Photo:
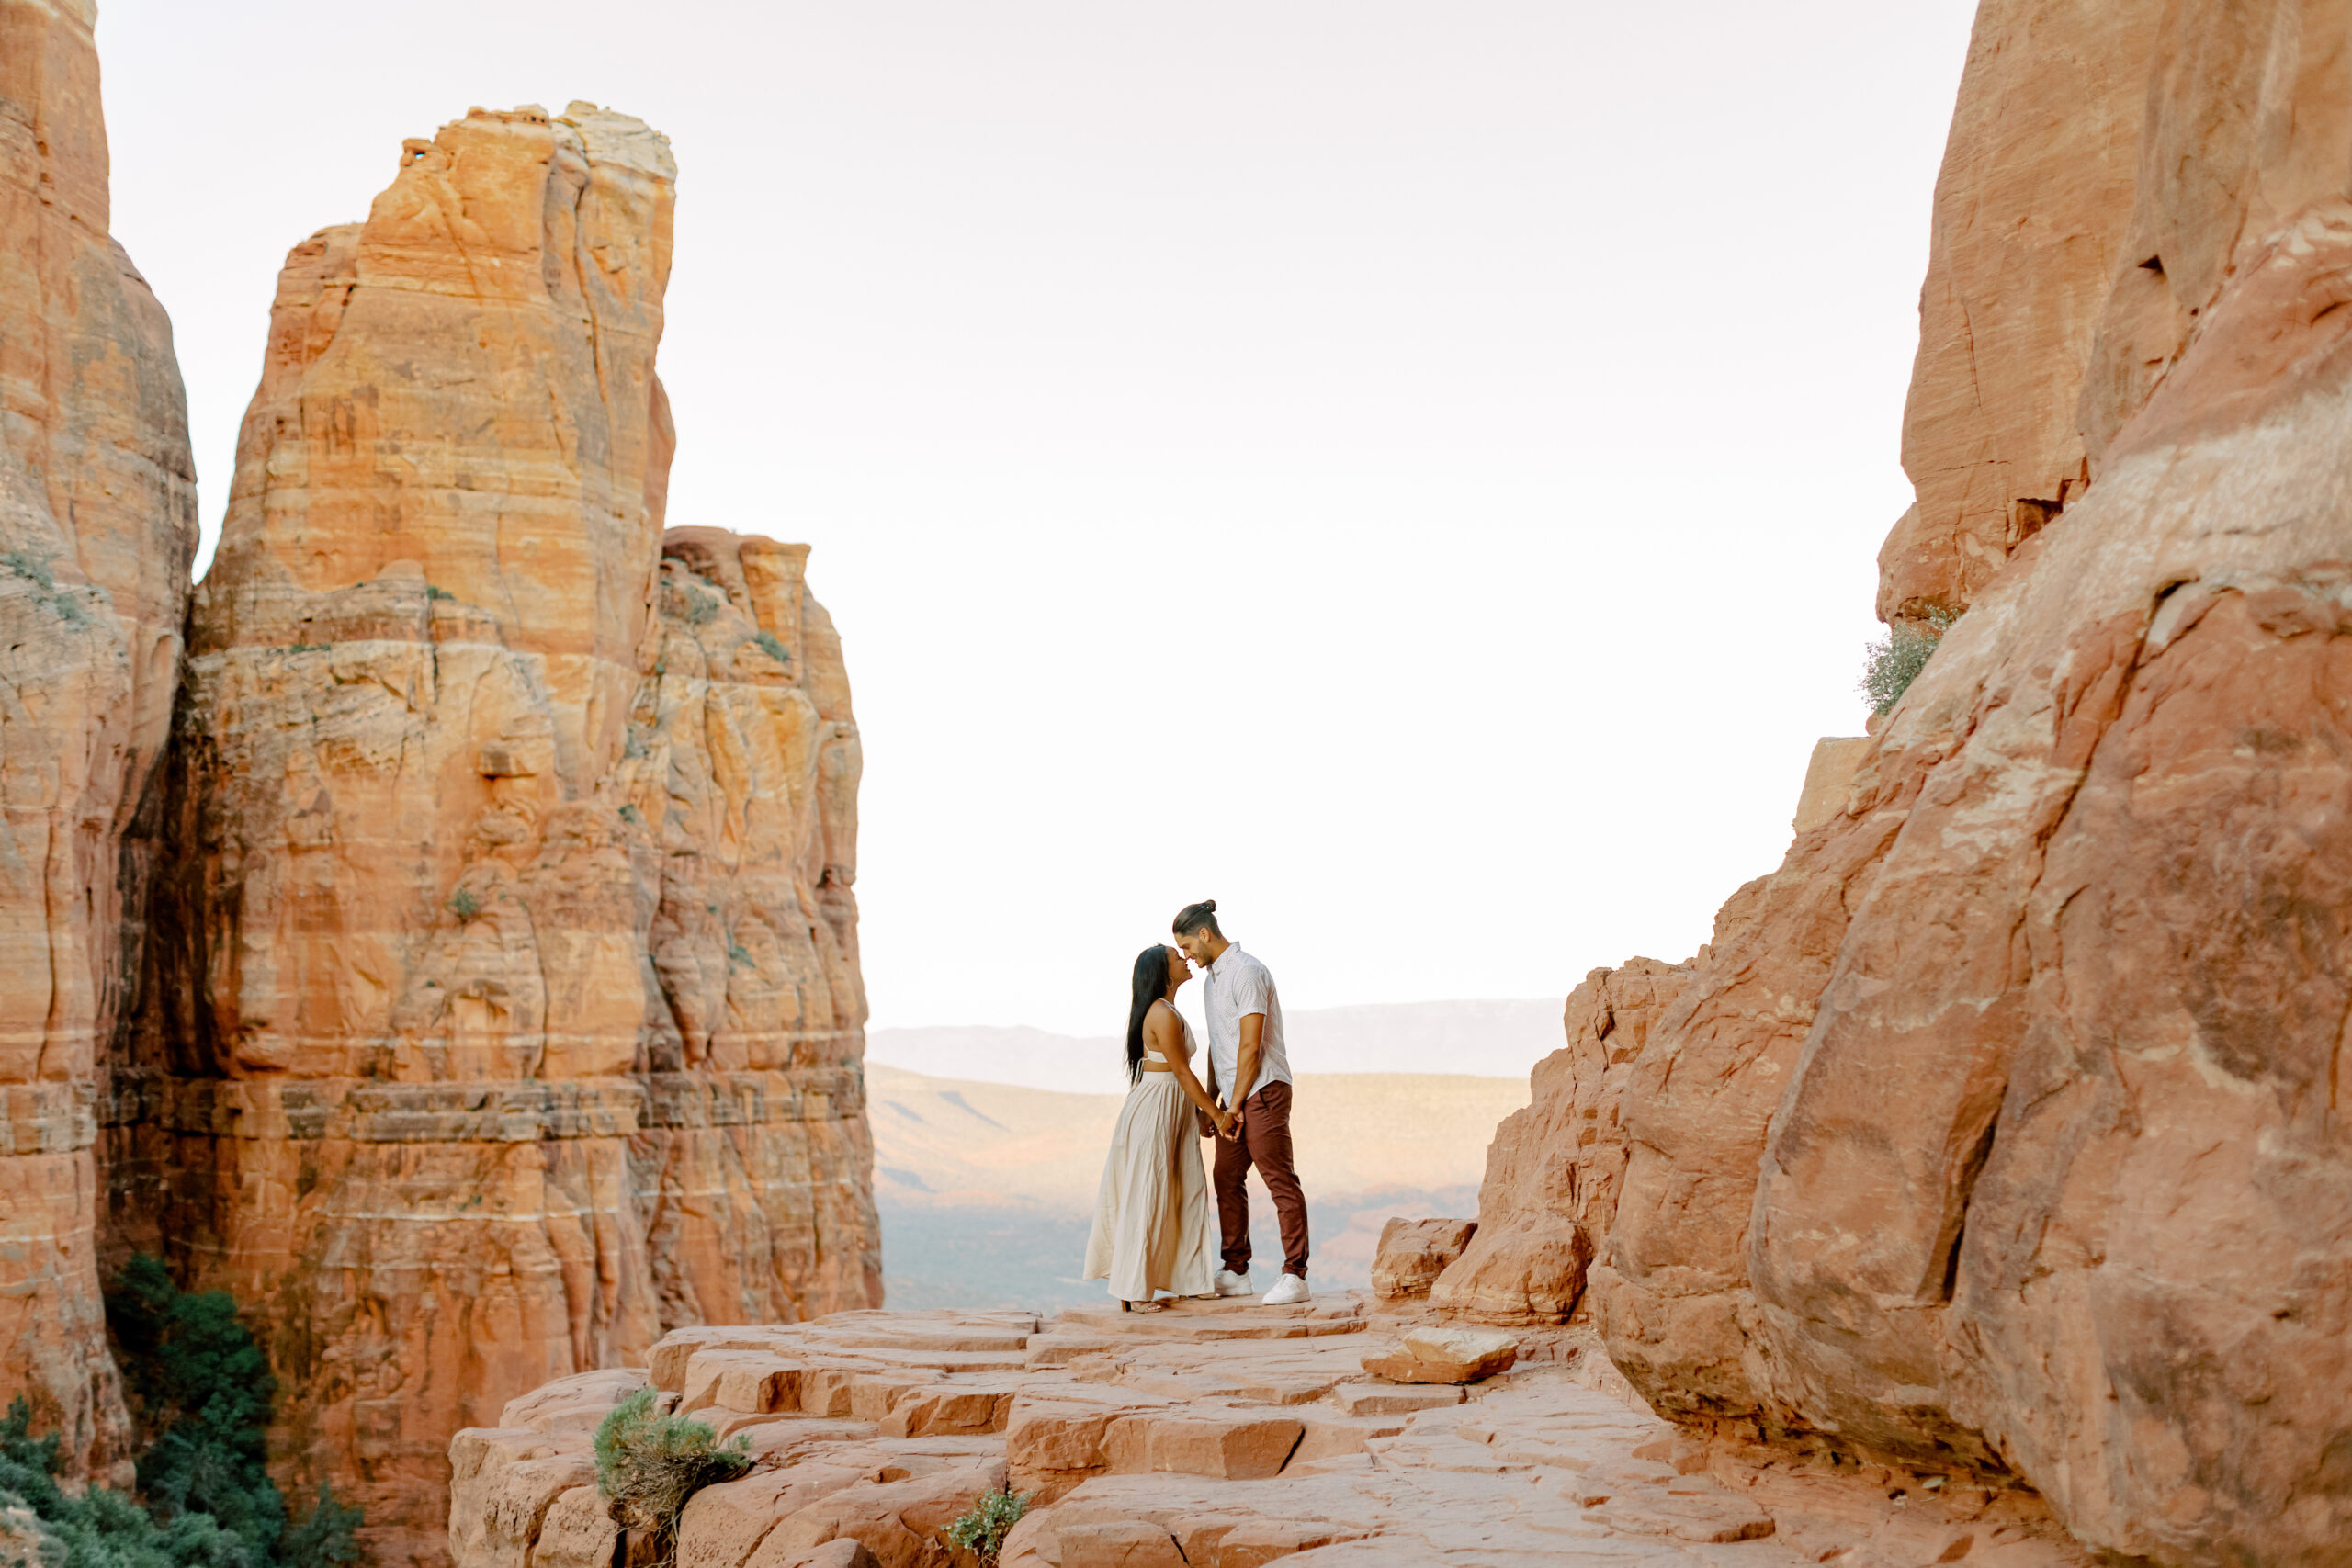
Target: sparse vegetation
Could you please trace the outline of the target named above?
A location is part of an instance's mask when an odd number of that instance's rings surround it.
[[[788,665],[791,660],[789,651],[773,631],[762,630],[752,640],[763,651],[779,663]]]
[[[481,905],[478,896],[469,888],[460,887],[455,891],[447,902],[447,908],[458,916],[461,923],[469,922],[480,914]]]
[[[719,602],[717,597],[692,588],[681,590],[684,617],[689,625],[699,626],[707,625],[716,618],[719,610]]]
[[[618,816],[626,822],[640,827],[644,826],[644,819],[634,805],[629,803],[623,803],[618,808]]]
[[[285,1501],[265,1471],[265,1439],[275,1386],[265,1359],[227,1293],[179,1292],[159,1261],[141,1256],[127,1266],[105,1298],[131,1405],[154,1440],[135,1464],[142,1498],[96,1484],[75,1496],[57,1483],[62,1466],[60,1437],[32,1438],[30,1405],[19,1395],[0,1425],[0,1509],[22,1508],[31,1516],[34,1556],[42,1568],[331,1568],[357,1562],[357,1511],[340,1506],[322,1486],[306,1518],[290,1526]]]
[[[55,585],[53,573],[48,562],[22,549],[12,549],[0,556],[0,565],[4,565],[14,574],[32,581],[43,593],[55,594]]]
[[[0,555],[0,565],[33,584],[39,597],[51,611],[69,625],[82,625],[88,619],[86,613],[71,590],[60,591],[50,562],[23,549],[12,549]]]
[[[1891,626],[1884,636],[1866,645],[1865,669],[1857,689],[1871,705],[1874,714],[1884,715],[1893,707],[1924,667],[1946,631],[1959,617],[1939,607],[1928,610],[1924,629],[1906,623]]]
[[[432,584],[428,583],[425,589],[429,602],[450,601],[454,602],[457,596],[452,592]]]
[[[972,1553],[982,1568],[995,1568],[1006,1536],[1025,1513],[1031,1494],[1017,1494],[1008,1489],[985,1493],[977,1497],[973,1508],[946,1526],[941,1533],[951,1545]]]
[[[752,953],[739,942],[730,940],[728,950],[730,964],[740,964],[746,967],[756,967],[756,961]]]
[[[330,643],[312,644],[299,642],[290,646],[287,651],[295,654],[312,652],[331,652],[334,646]]]
[[[654,1391],[646,1388],[629,1396],[605,1416],[594,1438],[594,1451],[599,1491],[610,1503],[614,1518],[625,1527],[650,1533],[660,1562],[671,1561],[676,1520],[686,1501],[702,1487],[735,1479],[750,1470],[749,1438],[740,1435],[722,1448],[709,1426],[658,1410]]]

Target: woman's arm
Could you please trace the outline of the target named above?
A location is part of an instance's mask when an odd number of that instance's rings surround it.
[[[1161,1058],[1171,1066],[1180,1087],[1195,1107],[1211,1118],[1221,1133],[1231,1123],[1231,1114],[1216,1105],[1206,1092],[1193,1070],[1185,1051],[1181,1020],[1170,1007],[1155,1008],[1147,1017],[1145,1027],[1146,1044],[1157,1048]]]

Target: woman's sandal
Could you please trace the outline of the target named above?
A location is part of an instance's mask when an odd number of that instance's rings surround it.
[[[1166,1304],[1156,1300],[1148,1302],[1139,1303],[1129,1302],[1122,1300],[1122,1312],[1150,1313],[1163,1312],[1167,1310]]]

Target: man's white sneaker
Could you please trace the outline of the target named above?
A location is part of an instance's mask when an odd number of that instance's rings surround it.
[[[1215,1294],[1219,1297],[1239,1297],[1255,1293],[1254,1285],[1246,1274],[1237,1274],[1221,1269],[1214,1277]]]
[[[1310,1298],[1310,1292],[1305,1278],[1284,1273],[1273,1289],[1267,1292],[1262,1299],[1262,1304],[1272,1305],[1295,1304],[1307,1302]]]

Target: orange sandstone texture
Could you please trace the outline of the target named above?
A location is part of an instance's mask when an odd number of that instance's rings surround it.
[[[2086,380],[2059,333],[2046,340],[2049,385],[2076,380],[2090,488],[1970,587],[1971,607],[1861,756],[1840,805],[1799,834],[1779,872],[1739,891],[1633,1066],[1620,1113],[1631,1153],[1590,1293],[1613,1359],[1661,1413],[1720,1429],[2025,1480],[2088,1546],[2165,1563],[2340,1562],[2352,1532],[2352,1132],[2345,1115],[2345,1021],[2352,994],[2352,4],[2167,6],[2154,29],[2010,27],[1999,4],[1979,16],[2015,58],[1972,71],[1970,91],[2052,70],[2092,85],[2137,81],[2136,171],[2119,286],[2092,339]],[[1972,320],[2037,310],[2075,258],[2060,246],[1983,294]],[[2036,182],[2047,139],[1991,158],[1983,177],[2021,180],[2029,215],[2071,222],[2066,181]],[[2066,115],[2106,116],[2104,86],[2067,101]],[[1964,96],[1954,136],[1986,109]]]
[[[324,230],[288,255],[216,562],[197,592],[167,827],[177,850],[157,897],[158,943],[134,1078],[142,1108],[112,1173],[127,1228],[145,1213],[194,1280],[257,1307],[282,1392],[277,1451],[294,1483],[325,1479],[364,1509],[379,1562],[439,1560],[451,1435],[550,1378],[639,1360],[667,1328],[707,1320],[782,1322],[880,1301],[853,885],[859,743],[837,636],[804,581],[807,549],[703,527],[662,532],[672,429],[654,364],[670,253],[674,171],[666,140],[634,119],[576,104],[562,115],[475,112],[406,151],[365,224]]]
[[[125,1415],[105,1344],[96,1243],[103,1206],[96,1153],[111,1043],[138,976],[152,813],[142,816],[169,730],[197,518],[184,399],[165,315],[108,230],[108,160],[88,0],[0,0],[0,1404],[26,1393],[43,1430],[62,1432],[74,1466],[127,1471]]]
[[[1679,995],[1690,971],[1638,957],[1616,969],[1597,969],[1569,996],[1563,1016],[1568,1044],[1539,1063],[1532,1076],[1532,1102],[1502,1122],[1489,1148],[1478,1224],[1429,1289],[1430,1306],[1443,1313],[1501,1325],[1538,1325],[1566,1321],[1579,1303],[1589,1266],[1611,1227],[1626,1154],[1619,1104],[1635,1061],[1666,1006]]]
[[[1979,9],[1934,200],[1928,272],[1920,295],[1921,336],[1905,417],[1902,457],[1917,496],[1882,549],[1878,615],[1888,620],[1964,607],[2017,547],[2081,494],[2090,480],[2090,457],[2077,417],[2100,321],[2111,305],[2136,310],[2150,280],[2135,271],[2144,254],[2126,251],[2132,217],[2134,176],[2150,62],[2164,6],[2154,0],[1984,0]]]

